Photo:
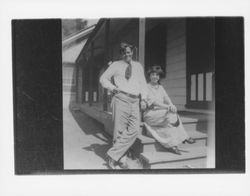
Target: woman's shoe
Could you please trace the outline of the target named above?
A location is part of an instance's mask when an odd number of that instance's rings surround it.
[[[196,142],[193,138],[192,139],[191,137],[187,139],[183,142],[185,143],[192,144]]]
[[[171,123],[172,126],[177,127],[180,125],[180,124],[179,117],[175,123]]]
[[[176,147],[172,147],[173,152],[176,154],[181,155],[181,153],[179,149],[177,148],[179,147],[174,146]]]

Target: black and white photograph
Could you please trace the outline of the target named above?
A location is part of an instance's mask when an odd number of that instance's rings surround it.
[[[2,91],[0,106],[1,131],[0,136],[0,195],[12,196],[37,196],[122,195],[145,195],[173,196],[186,195],[198,196],[221,195],[232,196],[236,195],[249,196],[249,172],[247,166],[249,158],[249,136],[248,132],[249,101],[249,57],[250,5],[247,0],[239,1],[195,1],[153,1],[131,0],[125,1],[113,0],[49,1],[9,0],[0,2],[0,41],[1,45],[0,62],[2,68],[0,82]]]
[[[243,172],[245,151],[244,134],[244,106],[243,86],[236,88],[243,82],[244,50],[244,21],[242,17],[162,17],[112,18],[85,18],[12,20],[14,107],[14,120],[15,170],[17,174],[43,174],[43,172],[65,172],[70,174],[91,173],[133,172],[140,173],[161,173],[182,172],[186,173],[215,172],[227,169]],[[228,77],[227,83],[220,81]],[[229,69],[235,70],[230,74]],[[234,119],[233,113],[238,114]],[[231,159],[230,155],[237,156]]]
[[[63,135],[64,169],[150,169],[215,168],[215,78],[215,39],[214,18],[210,17],[180,18],[168,18],[121,18],[93,19],[62,19],[62,57],[63,91]]]

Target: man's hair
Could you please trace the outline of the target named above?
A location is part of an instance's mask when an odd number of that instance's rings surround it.
[[[123,54],[125,51],[128,46],[133,52],[134,46],[125,42],[122,42],[120,45],[120,54]]]

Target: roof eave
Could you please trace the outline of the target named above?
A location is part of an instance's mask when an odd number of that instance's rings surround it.
[[[80,57],[88,47],[95,36],[103,24],[107,19],[103,19],[105,18],[101,19],[100,19],[96,25],[94,29],[90,34],[88,39],[86,43],[78,56],[75,62],[76,62],[77,65],[79,62]]]

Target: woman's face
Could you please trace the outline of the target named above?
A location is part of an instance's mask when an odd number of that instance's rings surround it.
[[[154,84],[158,84],[159,78],[160,80],[159,74],[155,73],[157,72],[152,72],[150,75],[150,82]]]

